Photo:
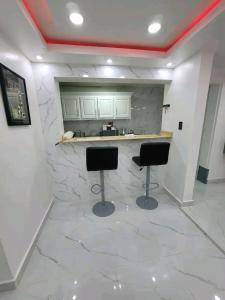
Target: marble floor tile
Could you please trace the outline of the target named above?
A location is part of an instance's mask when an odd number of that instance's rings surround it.
[[[212,183],[204,184],[196,180],[194,195],[195,205],[190,207],[182,208],[185,212],[194,222],[198,224],[203,231],[207,233],[212,240],[225,252],[225,182],[221,183]]]
[[[119,199],[113,199],[116,206],[116,212],[108,218],[98,218],[92,214],[91,208],[87,201],[80,200],[63,202],[56,200],[20,284],[16,290],[0,294],[0,300],[114,300],[150,300],[225,300],[225,257],[209,240],[182,212],[160,188],[151,192],[159,201],[158,209],[151,211],[142,210],[137,207],[133,198]]]

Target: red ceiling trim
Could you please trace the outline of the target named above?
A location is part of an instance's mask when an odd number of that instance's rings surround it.
[[[168,47],[169,49],[173,47],[176,44],[183,39],[195,28],[214,10],[215,10],[222,1],[223,0],[217,0],[203,10],[190,24],[186,27],[182,33],[178,35],[175,39]]]
[[[78,46],[95,47],[112,48],[136,50],[152,51],[161,52],[166,52],[168,49],[166,47],[146,46],[142,46],[130,44],[127,45],[123,44],[106,43],[87,41],[88,42],[82,41],[65,40],[51,39],[47,38],[46,41],[49,44],[54,44],[69,45]]]
[[[41,35],[47,44],[76,46],[91,47],[115,48],[121,49],[134,50],[151,51],[165,53],[182,40],[207,17],[211,13],[221,4],[222,0],[216,0],[203,10],[183,31],[183,32],[178,35],[172,42],[165,46],[159,47],[150,45],[148,46],[142,46],[131,44],[124,44],[108,43],[89,41],[70,40],[56,39],[52,39],[46,36],[42,30],[41,25],[38,19],[32,9],[29,3],[29,0],[22,0],[22,2]]]

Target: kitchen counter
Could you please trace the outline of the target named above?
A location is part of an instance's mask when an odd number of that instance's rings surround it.
[[[67,139],[60,141],[60,144],[76,143],[93,142],[115,141],[139,140],[164,139],[162,138],[168,139],[172,138],[173,134],[172,132],[168,131],[162,131],[158,134],[146,134],[140,135],[130,134],[122,136],[103,136],[83,137],[76,137],[71,139]]]

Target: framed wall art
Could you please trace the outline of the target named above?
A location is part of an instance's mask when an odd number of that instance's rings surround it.
[[[8,126],[25,125],[31,125],[31,121],[30,116],[28,100],[27,95],[25,79],[8,68],[2,64],[0,64],[0,82],[5,110]]]

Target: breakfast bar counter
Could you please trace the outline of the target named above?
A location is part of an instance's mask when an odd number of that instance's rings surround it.
[[[172,138],[173,134],[172,132],[168,131],[162,131],[158,134],[143,134],[141,135],[129,134],[121,136],[122,135],[116,136],[102,136],[82,137],[77,137],[70,139],[65,139],[59,142],[62,144],[73,143],[95,142],[116,141],[125,141],[130,140],[128,141],[135,140],[142,140],[161,139],[168,139]]]

